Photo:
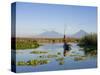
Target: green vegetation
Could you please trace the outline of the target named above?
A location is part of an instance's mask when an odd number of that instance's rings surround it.
[[[80,39],[79,46],[84,48],[84,49],[86,53],[90,52],[91,54],[91,51],[93,55],[93,53],[96,54],[97,50],[97,34],[93,33],[95,34],[89,34],[84,37]]]
[[[21,66],[25,66],[27,64],[23,61],[20,61],[16,63],[18,64],[16,65]]]
[[[60,57],[55,60],[57,61],[63,61],[65,59],[62,57]]]
[[[75,61],[79,61],[86,60],[86,57],[84,56],[77,56],[79,57],[75,57],[74,60]]]
[[[59,56],[57,55],[53,54],[55,55],[49,54],[47,55],[38,56],[41,58],[55,58]]]
[[[61,52],[57,52],[58,55],[61,55]]]
[[[63,65],[64,63],[64,61],[60,61],[59,64],[59,65]]]
[[[15,48],[18,50],[22,49],[23,50],[35,48],[38,48],[40,45],[40,43],[63,43],[63,38],[21,38],[17,37],[16,39],[12,39],[12,46],[13,50]],[[78,42],[79,40],[75,38],[68,38],[70,37],[66,38],[66,42]],[[14,40],[16,40],[15,43],[14,45]]]
[[[77,38],[67,37],[66,40],[66,42],[71,42],[75,43],[79,42],[79,39]]]
[[[45,60],[41,60],[33,59],[35,60],[30,60],[26,62],[22,61],[17,62],[17,66],[38,66],[39,65],[48,64],[50,61],[46,59]]]
[[[17,39],[16,42],[16,48],[17,50],[21,49],[25,49],[24,50],[26,49],[37,48],[40,46],[37,41],[33,40],[29,40],[27,39],[25,40],[21,39]]]
[[[59,57],[57,55],[48,55],[47,58],[52,58]]]
[[[58,61],[59,65],[63,65],[64,63],[64,58],[62,57],[60,57],[55,60]]]
[[[45,54],[49,52],[44,51],[33,51],[30,53],[35,54]]]

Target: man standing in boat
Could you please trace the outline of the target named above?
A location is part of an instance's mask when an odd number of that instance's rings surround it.
[[[63,55],[66,56],[70,49],[69,46],[66,41],[65,30],[64,31],[64,36],[63,40],[64,44],[63,46],[64,50]]]

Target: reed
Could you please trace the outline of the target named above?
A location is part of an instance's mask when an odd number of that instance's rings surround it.
[[[40,46],[37,41],[33,40],[34,41],[28,40],[17,40],[16,43],[16,48],[17,50],[21,49],[25,49],[24,50],[26,49],[37,48]]]
[[[93,33],[89,34],[80,39],[79,44],[79,46],[84,48],[85,51],[89,52],[93,51],[97,51],[97,34],[96,33]]]

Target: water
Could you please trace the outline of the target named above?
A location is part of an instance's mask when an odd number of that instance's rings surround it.
[[[77,47],[77,43],[70,43],[71,47],[71,49],[68,53],[68,55],[64,57],[63,54],[63,44],[59,43],[55,44],[46,44],[42,46],[38,47],[40,48],[35,49],[21,50],[17,50],[16,57],[16,62],[21,61],[26,61],[34,59],[46,59],[50,60],[50,63],[36,66],[16,66],[16,71],[19,72],[31,72],[44,71],[48,71],[59,70],[63,70],[76,69],[91,68],[96,68],[97,64],[97,60],[96,56],[92,56],[88,55],[85,54],[84,50],[80,50],[82,49],[78,46]],[[58,55],[58,57],[48,58],[44,57],[46,58],[41,58],[38,56],[46,56],[50,54],[51,55],[57,55],[58,52],[62,54]],[[42,51],[46,51],[49,53],[45,54],[32,54],[29,52],[35,51],[39,51],[37,50]],[[63,58],[63,60],[59,60],[57,60],[59,61],[55,60],[59,58]]]

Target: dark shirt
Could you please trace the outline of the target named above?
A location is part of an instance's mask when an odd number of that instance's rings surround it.
[[[64,50],[69,50],[69,45],[66,43],[65,42],[63,46]]]

